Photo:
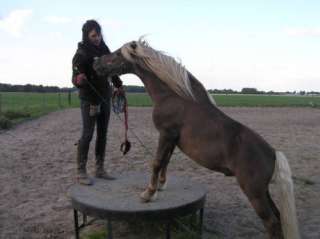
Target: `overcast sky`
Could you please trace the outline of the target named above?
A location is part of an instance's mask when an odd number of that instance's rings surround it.
[[[0,83],[33,84],[71,86],[71,59],[81,38],[81,27],[85,20],[93,18],[101,23],[105,40],[111,50],[115,50],[128,41],[137,40],[141,35],[148,34],[147,39],[152,47],[161,50],[178,59],[209,89],[221,89],[228,88],[239,90],[244,87],[254,87],[260,90],[291,91],[295,90],[320,91],[320,69],[319,65],[320,49],[320,0],[258,0],[190,1],[186,0],[156,1],[120,1],[79,1],[22,1],[12,0],[0,2]],[[121,76],[126,84],[142,85],[139,79],[132,75]]]

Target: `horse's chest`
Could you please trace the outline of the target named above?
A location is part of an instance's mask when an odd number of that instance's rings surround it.
[[[154,112],[153,115],[153,120],[155,127],[159,130],[172,130],[176,131],[179,130],[181,124],[181,120],[179,116],[173,112],[168,112]]]

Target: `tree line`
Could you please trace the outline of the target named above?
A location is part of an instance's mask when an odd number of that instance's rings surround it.
[[[50,93],[76,91],[78,89],[74,87],[65,87],[61,88],[56,86],[52,86],[34,85],[30,84],[22,85],[18,85],[6,84],[0,83],[0,92],[29,92]],[[284,92],[266,91],[259,91],[259,89],[246,87],[239,91],[228,89],[211,89],[207,91],[211,94],[258,94],[265,95],[263,94],[272,95],[292,94],[299,95],[320,95],[320,92],[314,91],[288,91]],[[145,87],[141,86],[129,85],[125,85],[125,90],[129,93],[145,93]]]
[[[67,92],[71,90],[73,90],[73,88],[69,88],[65,87],[66,88],[61,88],[56,86],[52,86],[34,85],[30,84],[22,85],[18,85],[6,84],[0,83],[0,92],[31,92],[48,93],[63,92]]]
[[[211,94],[245,94],[264,95],[282,95],[286,94],[291,95],[320,95],[320,92],[312,91],[306,92],[308,91],[287,91],[283,92],[267,91],[259,91],[258,89],[254,88],[242,88],[242,90],[241,91],[237,91],[230,89],[226,89],[220,90],[216,89],[212,90],[211,89],[207,91]]]
[[[63,88],[55,86],[31,85],[33,84],[19,85],[6,84],[0,83],[0,92],[28,92],[49,93],[66,92],[73,91],[77,91],[77,87],[63,87]],[[124,86],[127,92],[136,93],[144,93],[146,89],[142,86],[137,86],[127,85],[129,86]]]

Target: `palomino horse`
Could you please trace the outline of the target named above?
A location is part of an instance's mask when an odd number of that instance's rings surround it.
[[[201,83],[189,72],[171,57],[150,47],[144,40],[129,42],[113,53],[101,57],[94,62],[94,69],[101,75],[107,75],[132,73],[137,75],[142,81],[154,104],[153,119],[155,126],[159,132],[159,141],[156,155],[152,165],[152,174],[150,182],[146,189],[140,196],[145,202],[150,201],[155,197],[157,190],[165,189],[166,179],[166,170],[171,156],[176,146],[188,156],[204,167],[223,173],[227,176],[235,176],[242,190],[248,198],[256,212],[262,220],[270,238],[286,238],[295,239],[299,238],[299,234],[296,216],[292,181],[289,165],[283,153],[276,151],[260,136],[252,130],[229,117],[219,110]],[[268,186],[273,177],[279,189],[281,205],[279,206],[281,214],[271,198]]]

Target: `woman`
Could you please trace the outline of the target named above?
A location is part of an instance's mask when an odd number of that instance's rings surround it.
[[[106,45],[103,39],[100,25],[94,20],[89,20],[82,26],[82,42],[78,43],[78,48],[72,60],[73,72],[72,82],[79,90],[79,96],[81,104],[82,124],[82,134],[78,143],[77,156],[78,182],[86,185],[90,185],[94,182],[87,176],[86,167],[88,157],[89,145],[94,132],[95,124],[97,124],[97,133],[95,149],[96,163],[95,177],[111,180],[111,179],[115,179],[104,170],[104,162],[107,132],[110,114],[110,109],[111,87],[107,78],[107,76],[103,77],[99,77],[92,68],[92,64],[95,58],[110,53],[109,49]],[[113,85],[118,88],[122,87],[122,82],[118,76],[114,76],[112,80]]]

